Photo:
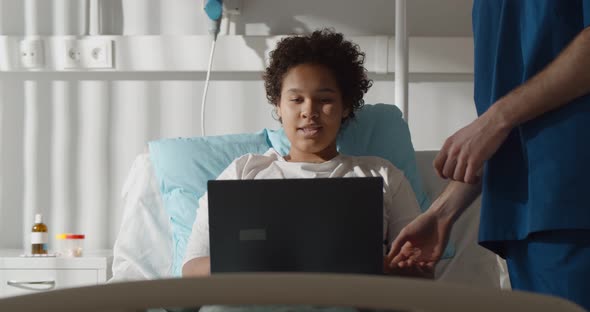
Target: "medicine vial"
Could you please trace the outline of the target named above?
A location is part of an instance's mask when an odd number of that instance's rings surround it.
[[[43,223],[42,214],[35,214],[35,223],[32,229],[31,237],[31,241],[32,245],[31,254],[35,255],[38,254],[47,254],[47,247],[48,239],[47,226]]]

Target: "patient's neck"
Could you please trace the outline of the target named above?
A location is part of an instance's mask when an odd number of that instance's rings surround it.
[[[292,147],[289,152],[290,153],[283,158],[289,162],[319,163],[322,163],[331,160],[339,155],[335,144],[332,146],[330,146],[321,151],[315,153],[303,151],[297,149]]]

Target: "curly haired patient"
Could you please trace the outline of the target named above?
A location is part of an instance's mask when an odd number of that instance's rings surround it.
[[[355,112],[364,105],[363,97],[372,84],[364,67],[364,55],[355,44],[344,39],[342,34],[323,29],[304,36],[290,36],[281,40],[270,55],[270,65],[265,69],[264,78],[267,99],[274,108],[274,112],[291,144],[288,155],[282,155],[272,148],[262,155],[248,154],[235,159],[219,176],[219,180],[256,179],[328,178],[349,177],[382,177],[384,181],[383,200],[383,242],[392,242],[404,226],[420,214],[418,203],[411,187],[403,173],[387,160],[371,156],[356,157],[340,154],[337,149],[337,137],[341,128],[355,117]],[[207,193],[199,201],[199,208],[184,258],[182,272],[185,277],[210,275],[210,260]],[[385,273],[427,277],[433,277],[432,268],[391,268],[384,266]]]

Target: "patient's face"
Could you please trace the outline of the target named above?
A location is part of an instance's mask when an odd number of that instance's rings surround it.
[[[316,64],[301,64],[290,69],[283,78],[280,100],[277,111],[282,120],[286,135],[291,143],[291,148],[287,160],[297,162],[322,162],[331,159],[337,155],[336,140],[343,118],[348,117],[348,110],[344,109],[341,92],[333,74],[327,67]]]

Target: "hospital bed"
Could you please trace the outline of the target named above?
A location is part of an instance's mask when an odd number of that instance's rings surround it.
[[[120,248],[120,240],[115,247],[114,272],[114,281],[142,280],[169,277],[171,262],[169,258],[162,256],[169,254],[172,247],[170,228],[166,213],[161,205],[161,199],[157,194],[157,182],[153,174],[148,153],[137,156],[128,178],[128,187],[125,191],[126,203],[124,214],[124,221],[119,239],[124,239],[130,242],[124,248]],[[455,255],[450,259],[441,260],[436,269],[436,276],[440,281],[460,283],[477,286],[495,288],[508,288],[509,284],[504,265],[495,255],[476,244],[479,218],[479,199],[461,217],[454,228],[450,240],[455,245]],[[417,151],[416,158],[426,192],[432,198],[442,191],[446,183],[436,176],[431,168],[436,151]],[[131,233],[142,233],[144,240]],[[150,231],[141,231],[147,227]]]
[[[180,214],[165,208],[162,193],[162,184],[181,184],[177,177],[197,162],[208,163],[198,157],[181,157],[172,155],[193,153],[204,154],[201,150],[205,148],[208,155],[215,154],[217,149],[224,151],[237,142],[241,142],[242,137],[234,139],[230,136],[223,136],[216,139],[223,141],[202,141],[196,137],[195,142],[185,139],[166,140],[164,146],[168,154],[152,147],[152,155],[148,153],[137,156],[128,177],[123,192],[125,203],[121,229],[114,247],[113,274],[112,282],[157,279],[179,276],[178,266],[175,270],[171,256],[180,241],[172,238],[180,234],[175,230],[171,220],[191,217],[185,210]],[[457,222],[450,237],[449,251],[436,267],[436,281],[456,283],[485,288],[509,288],[507,275],[503,261],[499,261],[495,255],[477,244],[479,217],[479,199],[463,215]],[[382,153],[386,156],[390,152],[396,154],[403,149],[411,149],[411,159],[404,165],[411,169],[413,162],[417,168],[417,177],[428,201],[421,204],[427,209],[431,199],[435,199],[447,184],[432,171],[432,162],[437,151],[419,151],[414,153],[410,140],[408,127],[401,117],[401,112],[393,105],[380,104],[366,106],[357,116],[357,129],[346,129],[358,140],[349,140],[349,145],[354,145],[353,150],[359,145],[358,141],[368,142],[366,136],[376,137],[383,136],[385,140],[375,140],[354,153],[362,153],[366,150]],[[174,158],[174,163],[182,172],[160,172],[160,175],[174,176],[174,181],[158,179],[154,169],[153,161],[164,162],[159,158]],[[381,144],[389,144],[384,142],[391,142],[396,148],[384,150],[375,149],[370,145]],[[264,135],[280,152],[280,142],[269,133]],[[185,185],[164,195],[168,197],[179,191],[185,192],[193,185]],[[189,228],[182,235],[189,236],[193,220],[188,220],[184,225]],[[199,149],[186,151],[187,146],[198,145]],[[191,184],[198,178],[196,174],[189,179]],[[395,156],[391,161],[400,167]],[[155,167],[164,167],[169,164],[159,164]],[[177,163],[186,162],[186,166]],[[394,140],[391,136],[398,136]],[[218,173],[210,176],[215,177]]]

